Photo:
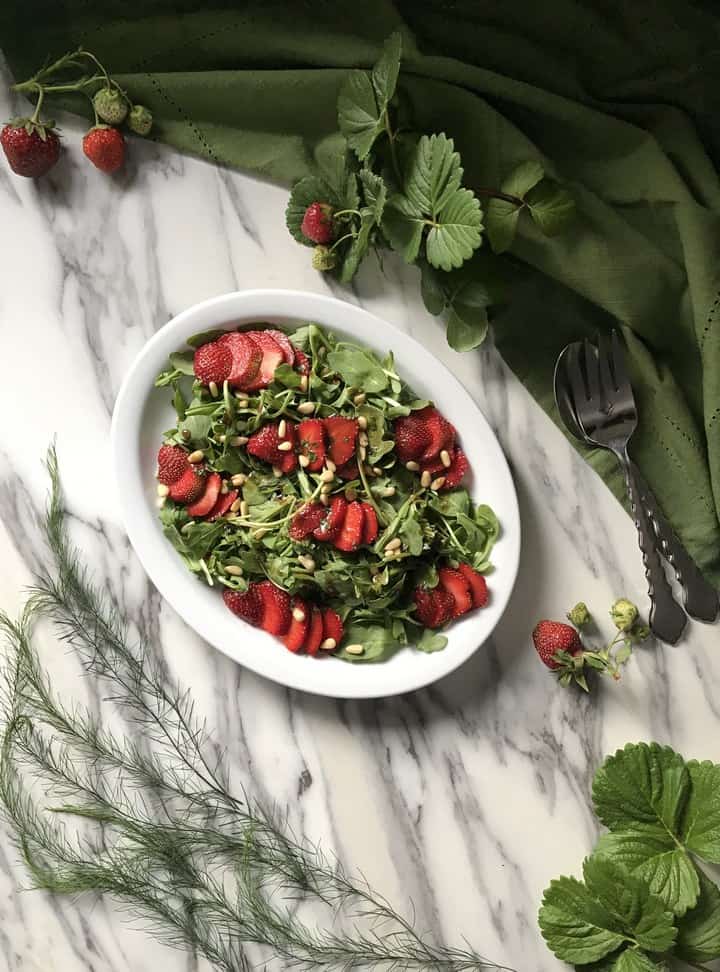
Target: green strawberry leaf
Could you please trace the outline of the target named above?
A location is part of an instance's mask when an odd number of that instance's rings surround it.
[[[573,219],[575,214],[575,202],[568,191],[551,180],[545,179],[527,194],[526,203],[533,220],[545,236],[553,236],[563,231]]]
[[[386,205],[381,226],[384,233],[393,249],[397,251],[406,263],[411,263],[415,261],[419,253],[425,221],[422,215],[417,213],[410,203],[404,196],[397,194],[390,197]]]
[[[352,279],[369,250],[370,244],[370,235],[376,224],[376,219],[371,210],[366,208],[362,210],[359,230],[348,248],[339,273],[339,278],[344,284]]]
[[[684,842],[688,850],[705,860],[714,863],[720,863],[720,765],[709,762],[693,762],[686,764],[692,785],[683,820],[683,830]]]
[[[470,190],[461,188],[455,190],[445,201],[429,231],[426,242],[426,258],[431,265],[447,271],[461,266],[464,261],[471,257],[474,250],[480,245],[482,236],[482,213],[479,201]]]
[[[620,954],[615,963],[611,966],[612,972],[665,972],[666,968],[665,963],[657,964],[643,952],[635,948],[628,948]]]
[[[297,242],[310,247],[314,247],[315,243],[307,238],[301,231],[301,226],[306,210],[311,203],[318,201],[327,202],[338,209],[344,206],[343,200],[331,188],[326,181],[317,176],[307,176],[295,184],[292,188],[286,209],[286,224],[289,231]]]
[[[426,308],[432,315],[439,315],[445,308],[447,301],[444,283],[440,274],[425,261],[421,259],[420,263],[421,279],[421,295]]]
[[[404,194],[417,212],[427,214],[435,218],[461,184],[463,172],[459,154],[454,151],[454,142],[443,133],[420,137],[405,173],[404,186]]]
[[[363,168],[358,175],[360,181],[363,189],[365,204],[371,209],[376,222],[380,224],[387,199],[387,189],[384,181],[381,176],[374,173],[369,169]]]
[[[400,64],[402,42],[400,33],[394,33],[385,42],[381,56],[371,72],[361,71],[352,71],[340,89],[338,100],[338,121],[340,130],[361,161],[367,157],[376,139],[385,129],[385,114],[396,87]]]
[[[701,871],[699,875],[700,891],[697,906],[687,913],[680,924],[675,952],[682,959],[689,962],[704,963],[720,957],[720,890],[714,882]]]
[[[585,964],[599,960],[615,951],[626,942],[627,938],[619,921],[601,905],[582,882],[573,877],[562,877],[553,881],[545,892],[538,919],[542,935],[551,951],[561,960],[577,964]]]
[[[524,207],[509,200],[493,197],[487,202],[485,222],[486,229],[491,246],[496,253],[505,252],[513,243],[521,211]],[[528,192],[544,178],[544,170],[541,164],[533,159],[519,164],[504,180],[500,188],[500,192],[523,199]]]
[[[447,321],[447,342],[456,351],[461,352],[468,351],[482,344],[487,334],[489,324],[486,307],[463,302],[459,300],[453,300],[450,305],[450,309]]]
[[[603,834],[597,845],[595,854],[609,859],[623,866],[646,882],[651,891],[661,899],[668,908],[680,917],[696,903],[700,889],[696,869],[687,853],[679,847],[671,835],[631,831]]]
[[[357,181],[358,173],[357,162],[352,154],[348,151],[345,141],[338,132],[337,135],[323,141],[317,153],[318,175],[327,188],[330,198],[320,201],[329,201],[338,209],[356,210],[360,204]]]

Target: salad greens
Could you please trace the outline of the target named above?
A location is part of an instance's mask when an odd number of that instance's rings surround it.
[[[500,530],[497,518],[487,505],[475,505],[464,487],[441,493],[422,487],[417,475],[407,470],[394,453],[393,420],[427,406],[399,376],[391,352],[382,359],[368,349],[346,341],[310,322],[291,333],[292,343],[307,354],[310,366],[306,390],[299,374],[288,365],[278,365],[271,385],[257,392],[232,391],[226,382],[216,395],[193,377],[192,350],[173,353],[155,385],[170,388],[177,421],[165,434],[165,442],[203,451],[207,468],[235,481],[247,506],[247,513],[232,512],[212,522],[192,519],[185,507],[168,500],[159,512],[164,532],[191,571],[208,585],[244,591],[250,582],[267,578],[286,591],[332,607],[346,624],[346,643],[362,642],[366,649],[362,656],[339,650],[336,656],[355,663],[386,660],[402,645],[410,644],[429,653],[444,648],[448,639],[436,631],[426,631],[416,618],[412,593],[418,585],[437,586],[437,564],[466,562],[482,573],[491,570],[490,553]],[[247,453],[245,439],[270,421],[299,422],[308,415],[297,409],[309,401],[316,403],[314,417],[325,418],[333,415],[364,416],[368,441],[366,462],[359,462],[356,480],[335,480],[332,493],[369,502],[376,511],[380,529],[375,543],[350,555],[310,537],[300,542],[289,537],[290,520],[304,502],[318,497],[322,484],[319,474],[300,468],[278,478],[270,466]],[[395,537],[402,541],[401,553],[389,557],[383,550]],[[202,334],[187,341],[191,348],[214,338],[219,332]],[[226,570],[231,566],[242,568],[242,576]]]

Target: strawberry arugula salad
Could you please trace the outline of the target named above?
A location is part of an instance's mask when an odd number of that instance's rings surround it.
[[[177,419],[158,452],[158,506],[164,532],[191,571],[221,592],[228,609],[240,618],[277,636],[291,652],[356,662],[381,662],[406,643],[428,653],[444,648],[448,639],[438,631],[461,615],[487,605],[490,554],[500,528],[491,508],[473,503],[464,484],[471,470],[455,429],[429,401],[419,399],[397,373],[391,353],[382,359],[366,348],[348,342],[310,322],[288,334],[264,323],[239,331],[211,331],[188,339],[188,349],[173,354],[155,385],[170,388]]]

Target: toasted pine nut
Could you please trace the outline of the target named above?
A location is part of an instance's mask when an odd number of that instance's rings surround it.
[[[277,447],[279,451],[287,452],[292,450],[293,446],[292,442],[285,440],[287,441],[280,442]]]
[[[241,474],[236,474],[231,477],[231,483],[236,486],[241,486],[245,484],[247,477],[245,474],[239,473]]]
[[[233,502],[230,507],[230,511],[235,512],[239,511],[244,501],[237,497]]]
[[[230,439],[230,444],[235,447],[239,447],[247,444],[249,440],[247,436],[243,436],[235,436]]]
[[[238,401],[238,405],[239,407],[244,409],[249,407],[249,400],[245,398],[243,398]]]
[[[301,414],[305,415],[309,415],[314,412],[316,407],[316,403],[308,401],[300,404],[297,409]]]
[[[322,493],[321,491],[320,498],[320,502],[325,506],[329,506],[331,501],[330,500],[330,495],[327,493]]]
[[[238,565],[230,564],[226,565],[224,569],[226,574],[233,576],[243,576],[243,568]]]
[[[204,452],[198,449],[194,451],[188,455],[188,461],[192,464],[196,464],[201,462],[204,458]]]
[[[359,406],[365,403],[367,398],[366,393],[362,392],[357,394],[353,397],[353,401],[356,406]]]
[[[376,466],[371,468],[374,475],[379,477],[383,474],[383,470],[379,467]]]
[[[224,434],[220,434],[222,435],[218,436],[218,441],[222,444],[226,443],[227,436]]]
[[[330,459],[326,459],[325,463],[326,467],[330,472],[335,473],[337,468],[336,464]]]
[[[273,474],[276,479],[282,478],[283,474],[283,472],[281,468],[277,466],[273,466]]]
[[[303,374],[300,378],[299,389],[304,392],[307,391],[308,385],[308,376]]]
[[[384,488],[381,492],[381,496],[386,497],[393,497],[396,493],[396,488],[393,486],[389,486]]]
[[[354,502],[357,498],[357,492],[354,488],[350,487],[345,490],[345,497],[348,502]]]
[[[305,620],[306,616],[304,611],[300,607],[295,607],[292,611],[292,616],[297,622],[301,622]]]
[[[246,500],[242,500],[238,508],[240,515],[244,517],[248,515],[249,511],[249,504]]]
[[[310,463],[309,457],[303,454],[299,454],[298,459],[299,465],[303,468],[307,468]]]
[[[305,555],[300,555],[298,559],[301,565],[309,572],[313,572],[316,568],[316,564],[313,558],[309,556]]]
[[[345,646],[345,651],[349,654],[358,656],[364,654],[365,649],[363,644],[358,643],[356,644],[352,644]]]
[[[365,461],[367,457],[367,450],[364,446],[360,446],[359,449],[359,456],[361,461]]]
[[[334,473],[329,469],[325,468],[321,473],[319,478],[321,482],[326,483],[331,483],[334,481],[335,477]]]
[[[169,488],[166,484],[160,483],[157,486],[157,495],[160,497],[167,497],[169,493]]]
[[[398,536],[388,541],[384,548],[386,552],[398,549],[402,546],[402,541]]]
[[[368,421],[366,416],[360,415],[357,420],[360,429],[366,430],[368,426]]]
[[[446,468],[450,467],[452,461],[448,451],[443,449],[440,453],[440,458],[443,465]]]
[[[287,424],[285,419],[282,419],[278,426],[278,434],[279,438],[284,439],[286,435],[287,431]]]
[[[447,477],[441,476],[432,481],[431,486],[431,490],[437,491],[441,489],[445,482],[446,478]]]
[[[212,397],[218,397],[218,387],[216,381],[209,381],[208,388],[210,393]]]
[[[431,485],[432,477],[430,473],[427,470],[422,473],[421,480],[421,485],[423,488],[427,488]]]
[[[156,500],[156,506],[161,509],[165,506],[166,502],[166,498],[163,496],[158,496]]]
[[[185,428],[181,430],[181,435],[184,440],[187,441],[191,438],[191,434],[189,429]]]
[[[329,483],[324,483],[321,487],[321,494],[327,494],[332,493],[333,485]]]
[[[369,442],[369,439],[366,432],[362,431],[359,436],[358,442],[362,446],[368,446]]]
[[[335,639],[330,637],[324,640],[320,645],[320,649],[330,651],[336,649],[337,643]]]
[[[262,539],[269,531],[265,528],[261,528],[254,531],[252,535],[253,539],[258,540]]]
[[[229,487],[227,482],[223,481],[220,492],[225,495],[229,492]]]
[[[410,460],[405,465],[408,470],[412,472],[417,472],[420,470],[420,466],[416,461]]]

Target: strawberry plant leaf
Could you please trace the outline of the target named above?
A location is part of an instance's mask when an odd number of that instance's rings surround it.
[[[349,151],[343,138],[339,134],[323,141],[317,156],[319,176],[327,188],[330,197],[322,201],[329,201],[335,208],[355,210],[360,204],[357,181],[357,161]]]
[[[700,762],[694,761],[686,764],[692,786],[690,796],[685,809],[683,824],[683,837],[686,848],[701,858],[712,863],[720,863],[720,765],[709,762]]]
[[[395,32],[385,42],[381,56],[371,72],[361,71],[351,71],[342,86],[338,98],[338,121],[340,130],[361,162],[366,159],[376,139],[385,130],[386,110],[395,90],[399,72],[401,52],[401,35]]]
[[[418,213],[423,213],[435,218],[461,184],[463,172],[459,154],[455,152],[453,140],[442,134],[420,137],[405,173],[404,186],[404,194]]]
[[[461,352],[470,350],[482,344],[486,336],[489,324],[486,307],[482,305],[467,303],[460,300],[453,300],[450,305],[449,314],[447,320],[447,339],[450,346],[456,351]]]
[[[381,176],[374,173],[369,169],[365,168],[359,171],[358,176],[362,186],[365,203],[372,211],[374,218],[377,223],[381,221],[387,198],[387,189],[384,181]]]
[[[699,875],[700,893],[696,907],[688,912],[679,926],[678,937],[675,952],[679,957],[688,962],[704,963],[720,957],[720,888],[701,871]]]
[[[421,295],[426,308],[432,315],[439,315],[445,308],[447,301],[445,291],[445,284],[440,274],[425,261],[421,259],[420,263],[421,279]]]
[[[349,282],[357,271],[362,261],[368,253],[370,244],[370,235],[376,224],[376,220],[371,210],[366,208],[361,213],[360,228],[351,243],[347,251],[340,270],[339,279],[345,283]]]
[[[292,188],[286,209],[286,224],[289,231],[296,241],[306,246],[314,247],[315,243],[307,238],[301,231],[301,226],[306,210],[311,203],[318,201],[328,202],[334,207],[339,209],[344,205],[342,200],[331,188],[326,181],[316,176],[307,176],[295,184]]]
[[[618,921],[593,896],[584,883],[572,877],[562,877],[553,881],[545,892],[538,919],[542,935],[550,949],[559,959],[576,964],[584,964],[596,961],[614,952],[628,940]]]
[[[389,198],[385,210],[381,226],[384,233],[393,249],[397,251],[406,263],[411,263],[415,261],[419,253],[425,221],[422,215],[418,213],[404,196],[397,194]]]
[[[383,106],[383,111],[386,109],[395,92],[399,73],[402,51],[402,38],[400,32],[393,32],[384,43],[382,52],[370,75],[372,84],[378,104]]]
[[[474,250],[480,245],[482,236],[482,213],[479,201],[470,190],[462,188],[455,190],[445,201],[428,233],[425,251],[428,262],[433,266],[446,270],[460,267],[464,261],[471,257]]]
[[[509,249],[514,240],[521,211],[525,207],[510,200],[494,197],[487,202],[485,220],[486,230],[491,246],[496,253],[502,253]],[[535,160],[529,160],[517,165],[501,184],[500,191],[523,200],[526,194],[544,178],[544,170],[541,164]]]
[[[612,972],[666,972],[666,966],[664,964],[658,964],[643,952],[635,948],[628,948],[622,952],[611,967]]]
[[[573,219],[575,214],[575,204],[573,198],[567,190],[551,180],[545,179],[527,194],[526,203],[532,218],[544,235],[553,236],[563,231]]]
[[[502,192],[522,198],[543,179],[545,174],[543,166],[536,160],[528,160],[521,163],[510,172],[503,181],[500,188]]]

